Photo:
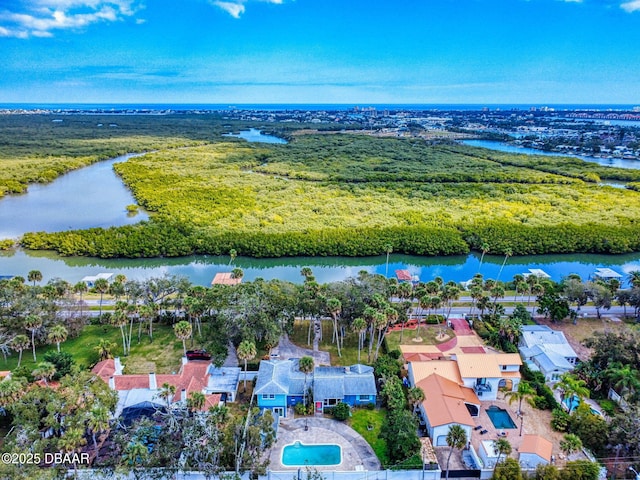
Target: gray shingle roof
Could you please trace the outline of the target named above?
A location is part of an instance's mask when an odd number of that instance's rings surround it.
[[[376,395],[377,391],[372,367],[361,365],[355,365],[348,367],[315,367],[313,375],[309,375],[307,379],[307,385],[313,387],[314,399],[321,400],[328,398],[342,399],[346,395]],[[305,381],[304,374],[299,371],[297,360],[261,360],[254,393],[258,395],[270,394],[281,395],[302,395]]]

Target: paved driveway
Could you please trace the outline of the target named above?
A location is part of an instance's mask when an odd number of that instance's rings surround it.
[[[271,355],[279,355],[279,358],[283,359],[296,358],[300,358],[304,356],[309,356],[313,358],[316,366],[323,365],[330,365],[330,353],[323,351],[314,351],[310,349],[305,349],[294,344],[289,340],[288,335],[284,334],[280,338],[279,344],[271,350]]]

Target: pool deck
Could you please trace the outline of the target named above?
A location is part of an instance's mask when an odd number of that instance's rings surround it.
[[[291,470],[298,470],[299,466],[287,466],[282,464],[282,451],[284,446],[300,441],[304,444],[338,444],[342,450],[342,460],[339,465],[321,466],[316,466],[317,470],[332,470],[343,471],[366,470],[380,470],[381,466],[374,452],[364,438],[344,423],[329,419],[318,417],[310,417],[308,418],[285,418],[280,420],[278,431],[278,438],[269,455],[270,461],[269,469],[276,471]],[[309,426],[305,431],[305,424]]]

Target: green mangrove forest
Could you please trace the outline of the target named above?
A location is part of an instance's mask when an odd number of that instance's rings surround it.
[[[151,220],[130,226],[76,231],[27,233],[21,240],[25,248],[54,250],[64,255],[83,255],[101,257],[146,257],[236,253],[255,257],[344,255],[349,256],[377,255],[389,251],[422,255],[448,255],[465,253],[472,249],[512,255],[579,252],[616,253],[640,251],[640,194],[633,188],[640,183],[640,171],[606,167],[573,158],[533,156],[505,153],[448,143],[431,143],[421,139],[383,138],[351,132],[295,135],[293,124],[255,125],[229,121],[214,115],[134,116],[66,116],[56,125],[50,116],[0,116],[0,192],[22,192],[29,183],[49,181],[65,171],[125,152],[150,152],[113,166],[140,204],[149,212]],[[250,143],[221,136],[225,133],[254,126],[289,138],[289,144]],[[624,189],[600,185],[607,181],[628,182],[632,188]],[[96,128],[97,123],[118,127]]]

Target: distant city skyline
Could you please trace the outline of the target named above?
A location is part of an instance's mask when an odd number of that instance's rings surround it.
[[[409,0],[402,2],[374,0],[234,0],[224,1],[202,0],[20,0],[6,0],[0,7],[0,103],[64,103],[361,104],[640,104],[640,0]]]

